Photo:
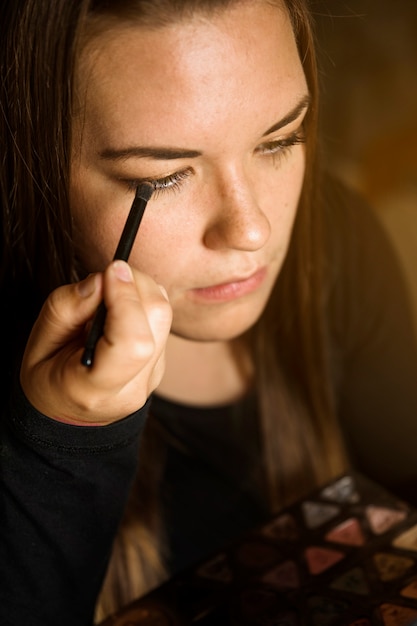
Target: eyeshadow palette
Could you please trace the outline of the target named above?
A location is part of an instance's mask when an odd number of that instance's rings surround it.
[[[417,626],[417,511],[361,475],[349,473],[313,493],[306,499],[284,510],[267,524],[257,528],[194,568],[174,578],[105,622],[102,626],[182,626],[195,624],[201,626]]]

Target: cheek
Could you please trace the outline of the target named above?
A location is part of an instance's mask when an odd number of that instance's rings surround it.
[[[303,151],[298,158],[293,160],[285,170],[270,193],[269,211],[273,232],[273,236],[275,240],[280,240],[282,245],[286,245],[291,235],[293,225],[297,211],[303,184],[305,171],[305,159]]]
[[[152,205],[148,205],[131,254],[130,261],[136,268],[152,277],[156,282],[161,284],[169,291],[173,283],[178,280],[178,275],[187,274],[186,268],[190,266],[190,256],[195,253],[195,247],[197,235],[190,220],[184,220],[180,209],[177,213],[152,210]]]

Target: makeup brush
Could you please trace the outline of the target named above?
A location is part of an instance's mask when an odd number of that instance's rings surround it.
[[[154,189],[153,184],[145,182],[141,184],[137,187],[136,193],[117,247],[113,260],[120,260],[127,261],[134,243],[145,209]],[[98,307],[90,328],[81,360],[81,363],[87,367],[91,367],[93,364],[95,348],[98,341],[102,335],[103,331],[106,314],[106,308],[103,300]]]

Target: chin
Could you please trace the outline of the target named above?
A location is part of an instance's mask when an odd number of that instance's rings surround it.
[[[191,341],[210,342],[219,342],[232,340],[237,338],[246,332],[256,323],[263,313],[265,306],[259,306],[254,310],[248,311],[246,304],[240,312],[239,307],[235,307],[227,311],[221,311],[218,306],[212,310],[196,315],[188,315],[182,314],[174,315],[171,333],[177,336]]]

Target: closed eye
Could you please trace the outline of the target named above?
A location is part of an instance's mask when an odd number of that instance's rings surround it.
[[[267,156],[280,157],[286,155],[294,146],[305,143],[305,136],[303,131],[297,131],[286,137],[278,140],[265,142],[259,145],[256,149],[256,153]]]
[[[160,178],[150,178],[122,179],[127,185],[129,190],[135,191],[139,185],[146,182],[151,184],[155,190],[153,194],[163,193],[169,191],[178,191],[183,183],[192,173],[192,168],[185,169]],[[277,140],[264,142],[256,148],[256,153],[262,156],[271,156],[274,160],[285,156],[294,146],[305,143],[305,137],[303,131],[296,131],[287,137]]]
[[[185,180],[192,174],[192,168],[187,168],[185,169],[160,178],[145,178],[125,180],[130,190],[136,190],[139,185],[146,182],[152,185],[156,194],[168,191],[177,191]]]

